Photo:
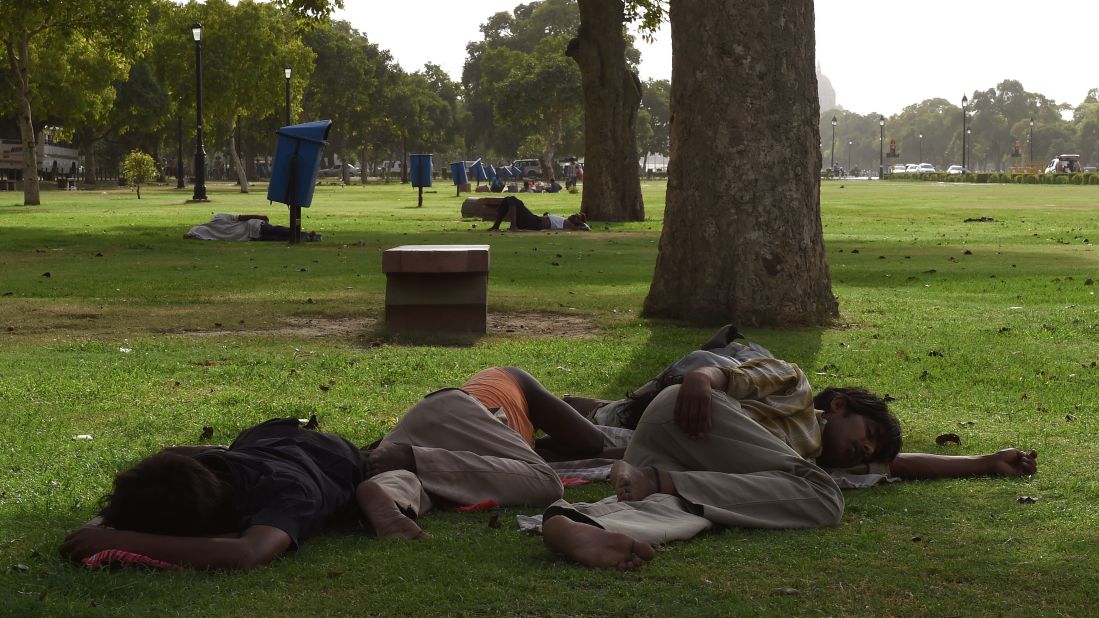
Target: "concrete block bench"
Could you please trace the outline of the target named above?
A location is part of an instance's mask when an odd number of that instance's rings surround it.
[[[382,267],[387,279],[385,307],[385,319],[388,327],[398,330],[419,330],[485,333],[487,328],[487,281],[489,269],[489,245],[404,245],[383,252]]]
[[[480,218],[483,220],[494,221],[497,215],[497,207],[504,198],[500,197],[493,197],[475,198],[471,197],[464,200],[461,209],[461,216],[464,218]]]

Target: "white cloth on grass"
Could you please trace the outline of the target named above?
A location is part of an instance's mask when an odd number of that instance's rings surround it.
[[[237,215],[222,213],[216,213],[209,222],[193,227],[185,234],[183,238],[206,240],[241,241],[248,241],[260,238],[260,229],[263,222],[261,219],[250,219],[242,222]]]

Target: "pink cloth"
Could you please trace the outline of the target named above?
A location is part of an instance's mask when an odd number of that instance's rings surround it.
[[[155,559],[144,555],[117,549],[110,549],[98,552],[81,560],[85,565],[94,570],[104,569],[116,565],[132,565],[145,566],[158,569],[177,570],[181,568],[179,565]]]

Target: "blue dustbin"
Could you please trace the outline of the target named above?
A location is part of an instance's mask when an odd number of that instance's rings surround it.
[[[498,174],[501,179],[511,179],[513,175],[509,167],[502,166],[497,169]]]
[[[470,167],[470,172],[477,181],[482,181],[489,180],[482,160],[479,158]]]
[[[409,176],[412,187],[432,187],[432,154],[411,154],[409,157]]]
[[[310,207],[313,195],[323,150],[332,124],[331,119],[286,126],[277,130],[277,143],[267,198],[272,201],[298,207]]]
[[[468,177],[464,162],[460,161],[458,162],[454,162],[450,164],[451,176],[454,184],[459,186],[468,183]]]

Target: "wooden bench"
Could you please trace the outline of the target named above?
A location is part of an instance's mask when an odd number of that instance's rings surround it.
[[[385,319],[388,327],[398,330],[418,330],[485,333],[487,329],[487,284],[489,268],[489,245],[404,245],[383,252],[382,267],[387,279],[385,307]]]

